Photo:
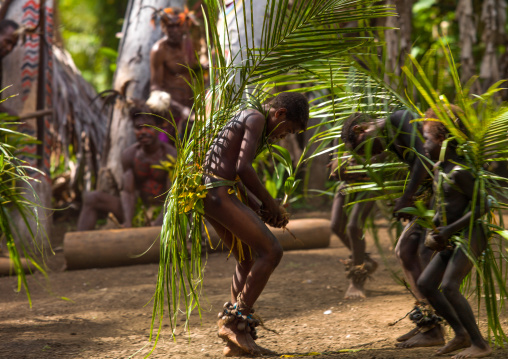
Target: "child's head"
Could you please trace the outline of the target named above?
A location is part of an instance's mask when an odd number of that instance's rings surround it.
[[[439,159],[442,143],[449,137],[450,133],[444,124],[437,120],[438,116],[433,109],[428,109],[425,113],[425,118],[434,120],[423,121],[423,136],[425,140],[424,147],[425,150],[430,159],[435,161]],[[463,112],[460,108],[454,105],[450,105],[447,115],[451,116],[458,127],[458,129],[465,133],[466,131],[465,127],[459,118],[459,114]],[[458,144],[456,140],[448,141],[448,146],[451,148],[455,148]]]
[[[371,155],[375,155],[385,151],[380,141],[377,137],[376,124],[374,120],[369,115],[356,112],[348,117],[344,122],[341,133],[341,139],[348,150],[353,151],[361,155],[364,155],[367,140],[372,140]]]
[[[145,145],[149,145],[157,141],[158,137],[158,131],[153,128],[148,126],[155,126],[160,127],[160,122],[156,116],[150,114],[150,110],[147,106],[140,102],[135,102],[133,106],[129,110],[129,117],[131,120],[134,128],[134,132],[137,140],[140,144]]]
[[[306,129],[309,116],[309,105],[307,99],[303,94],[294,92],[282,92],[273,99],[270,105],[270,121],[267,130],[268,137],[276,139],[282,138],[291,133],[297,133]]]

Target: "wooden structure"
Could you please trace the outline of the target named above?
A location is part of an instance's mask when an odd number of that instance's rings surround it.
[[[138,264],[159,263],[160,243],[158,239],[161,229],[160,227],[144,227],[141,228],[101,230],[66,233],[64,240],[64,252],[67,269],[79,269],[109,267]],[[301,219],[289,221],[288,227],[291,232],[282,229],[270,228],[281,244],[284,250],[292,250],[316,248],[324,248],[329,246],[331,232],[329,219]],[[221,250],[220,239],[210,226],[209,231],[213,248]]]

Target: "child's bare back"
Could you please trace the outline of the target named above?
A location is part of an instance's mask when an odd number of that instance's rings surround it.
[[[206,159],[204,167],[205,172],[230,180],[235,180],[237,175],[238,164],[248,159],[244,157],[252,153],[252,147],[258,148],[262,143],[261,143],[265,128],[266,120],[265,116],[258,111],[254,110],[244,110],[228,122],[225,127],[219,134],[212,145]],[[247,147],[243,142],[252,141],[253,146]]]

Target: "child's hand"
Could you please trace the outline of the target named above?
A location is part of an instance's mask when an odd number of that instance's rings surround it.
[[[279,228],[285,226],[288,222],[288,216],[286,211],[284,207],[279,205],[274,199],[271,203],[262,206],[262,207],[258,213],[263,221],[273,227]]]
[[[412,200],[408,200],[401,197],[401,198],[397,199],[395,203],[395,205],[393,209],[393,215],[397,220],[404,219],[410,220],[412,219],[412,215],[407,213],[403,213],[397,212],[404,208],[410,207],[414,207],[414,203]]]
[[[447,248],[449,244],[449,239],[451,235],[449,228],[445,226],[446,227],[439,227],[434,231],[428,233],[425,242],[425,246],[436,251],[441,251]]]

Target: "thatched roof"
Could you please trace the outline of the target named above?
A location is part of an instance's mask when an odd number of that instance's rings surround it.
[[[91,151],[95,169],[99,167],[100,155],[107,132],[108,118],[101,99],[97,99],[97,93],[90,84],[83,79],[80,72],[76,67],[69,53],[60,48],[53,45],[52,49],[54,57],[53,70],[53,101],[54,115],[53,126],[54,132],[57,137],[58,145],[68,159],[69,145],[72,145],[77,156],[78,168],[84,165],[78,161],[84,161],[86,152]]]

